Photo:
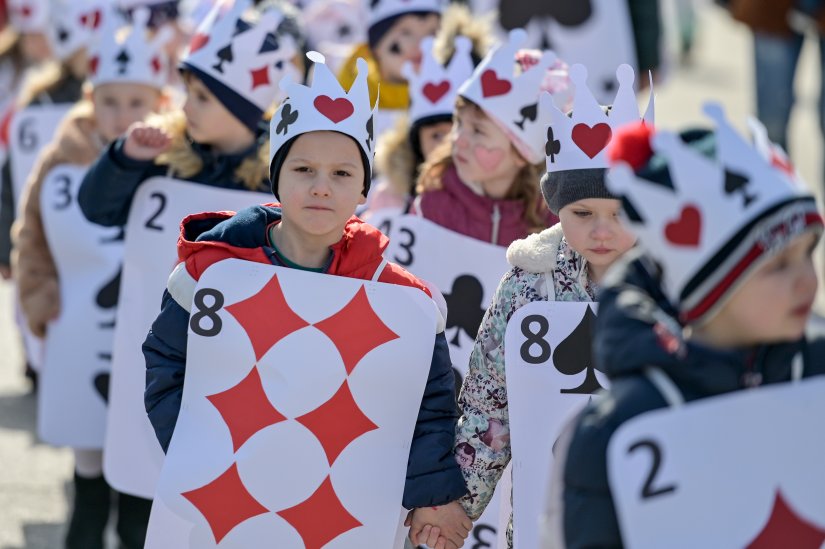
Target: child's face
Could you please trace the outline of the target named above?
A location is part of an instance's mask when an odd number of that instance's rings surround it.
[[[132,123],[143,120],[150,113],[159,109],[162,96],[160,91],[147,85],[117,82],[102,84],[94,88],[92,95],[98,130],[105,141],[110,142],[123,135]]]
[[[452,124],[449,120],[423,126],[419,130],[419,142],[424,160],[428,160],[431,153],[435,149],[440,145],[449,134],[452,128]]]
[[[439,28],[440,16],[436,14],[419,15],[411,14],[399,17],[390,29],[379,41],[373,50],[373,54],[379,67],[382,80],[395,83],[405,82],[406,78],[402,75],[401,70],[406,61],[410,61],[417,67],[421,60],[419,45],[422,39],[428,36],[434,36]]]
[[[568,244],[572,249],[584,257],[590,265],[603,271],[635,244],[635,236],[624,227],[619,218],[621,202],[615,199],[591,198],[577,201],[566,205],[558,212],[563,233]]]
[[[453,146],[452,157],[460,178],[465,182],[479,184],[488,196],[495,198],[503,198],[509,190],[516,175],[526,162],[513,147],[507,135],[480,109],[474,106],[465,106],[457,109],[454,118],[453,130],[451,135]]]
[[[735,345],[740,346],[798,340],[802,336],[817,292],[817,280],[812,258],[813,250],[816,244],[815,234],[808,233],[796,237],[778,254],[752,274],[722,307],[718,314],[711,318],[703,330],[727,330],[726,339]]]
[[[254,138],[253,133],[221,103],[215,95],[204,85],[202,81],[192,74],[187,72],[183,75],[186,89],[186,99],[183,109],[187,122],[187,130],[191,138],[198,143],[214,146],[218,152],[225,153],[235,152],[248,146]]]
[[[283,228],[294,231],[303,238],[321,239],[334,243],[340,239],[345,225],[358,205],[366,203],[362,193],[365,179],[365,169],[358,146],[352,138],[336,132],[326,131],[317,131],[300,135],[291,147],[279,172],[278,192],[283,214]]]

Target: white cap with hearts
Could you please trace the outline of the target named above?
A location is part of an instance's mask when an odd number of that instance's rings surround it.
[[[107,5],[103,0],[51,0],[50,24],[46,34],[54,56],[58,59],[63,60],[67,59],[80,49],[89,47],[95,41],[96,35],[102,24]]]
[[[15,29],[19,32],[31,33],[38,32],[45,32],[48,30],[50,21],[49,15],[50,9],[50,0],[7,0],[7,8],[11,27]]]

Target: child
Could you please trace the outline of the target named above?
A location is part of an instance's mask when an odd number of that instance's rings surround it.
[[[615,129],[640,117],[632,89],[632,68],[624,66],[618,70],[620,86],[612,109],[605,113],[596,102],[587,86],[583,66],[572,66],[570,72],[575,85],[574,107],[571,118],[551,106],[550,97],[545,93],[541,99],[542,111],[551,110],[551,129],[558,143],[558,150],[548,141],[547,172],[541,183],[542,193],[551,211],[561,219],[559,224],[510,245],[506,256],[513,267],[503,278],[483,319],[470,360],[470,366],[460,396],[460,405],[463,411],[456,434],[456,453],[470,493],[460,500],[471,519],[480,516],[488,504],[500,477],[511,458],[507,393],[505,384],[504,339],[507,323],[516,310],[533,301],[595,302],[598,287],[608,267],[634,245],[634,237],[619,222],[620,201],[606,189],[604,175],[608,160],[604,149],[592,158],[580,151],[573,136],[573,128],[579,123],[602,124]],[[508,546],[513,547],[512,521],[507,528]],[[476,433],[489,433],[478,438]],[[653,117],[651,108],[646,115]]]
[[[419,45],[423,37],[435,35],[439,27],[442,4],[441,0],[372,0],[370,4],[368,20],[368,43],[357,47],[350,58],[341,69],[339,79],[346,89],[354,79],[356,59],[365,58],[370,66],[369,84],[372,100],[377,99],[379,111],[374,122],[375,135],[379,136],[393,125],[396,117],[403,114],[409,106],[409,96],[406,78],[402,71],[404,64],[409,61],[416,67],[421,61]],[[380,95],[377,87],[380,81]]]
[[[105,26],[108,31],[90,53],[91,72],[83,99],[69,113],[58,128],[53,142],[43,150],[25,188],[21,200],[20,215],[13,227],[14,247],[12,257],[13,270],[23,311],[33,335],[46,337],[48,323],[60,315],[60,298],[58,274],[44,231],[40,205],[40,193],[45,176],[55,167],[62,164],[89,165],[98,156],[103,146],[120,136],[131,123],[143,119],[148,113],[160,110],[165,98],[163,91],[167,62],[163,53],[164,35],[148,43],[145,35],[148,12],[138,12],[135,17],[135,25],[126,39],[119,42],[115,37],[117,26],[108,22],[115,19],[114,13],[107,14]],[[75,453],[74,502],[65,545],[70,548],[102,548],[104,531],[110,512],[111,489],[102,475],[102,451],[76,449]],[[125,547],[143,547],[151,501],[125,494],[118,494],[118,518],[117,531]],[[120,73],[116,55],[125,50],[132,60],[124,72]]]
[[[123,136],[110,145],[88,171],[79,190],[78,201],[85,216],[92,222],[106,226],[125,225],[136,188],[150,177],[166,175],[211,186],[256,191],[268,188],[265,157],[268,148],[262,122],[265,113],[277,96],[277,82],[281,72],[295,51],[289,36],[277,37],[272,33],[280,16],[272,9],[254,23],[244,14],[248,2],[238,0],[228,12],[221,14],[221,5],[216,6],[193,37],[188,55],[180,63],[187,96],[183,109],[148,122],[133,124]],[[218,56],[218,51],[231,54],[223,59]],[[246,29],[236,34],[236,28]]]
[[[192,292],[202,271],[217,261],[233,257],[286,267],[414,287],[430,294],[424,284],[395,264],[385,262],[381,256],[389,241],[381,233],[352,214],[365,200],[370,185],[374,140],[367,123],[374,112],[370,105],[365,61],[359,62],[359,76],[346,94],[319,54],[312,52],[308,55],[315,62],[311,88],[285,82],[289,97],[271,120],[270,174],[273,194],[282,202],[273,206],[256,206],[235,214],[226,212],[201,214],[184,219],[178,253],[183,260],[169,278],[160,313],[143,346],[147,366],[146,409],[163,449],[167,449],[178,417],[185,375],[189,313]],[[431,369],[411,447],[403,504],[408,509],[423,507],[424,518],[433,512],[431,506],[445,506],[448,518],[441,522],[446,533],[460,545],[471,525],[454,517],[463,511],[453,502],[465,492],[463,480],[451,453],[456,414],[453,396],[454,384],[446,339],[442,330],[435,339]],[[337,98],[326,106],[350,104],[349,115],[342,120],[316,106],[322,96]]]
[[[415,185],[420,165],[431,157],[431,153],[445,140],[452,127],[452,116],[457,90],[471,75],[473,68],[489,49],[490,27],[473,20],[466,6],[453,5],[445,11],[436,39],[426,38],[421,41],[422,62],[416,70],[409,64],[404,69],[410,92],[410,115],[399,117],[394,127],[379,136],[376,151],[376,166],[381,177],[369,197],[368,208],[373,211],[389,208],[396,208],[406,212],[415,193]]]
[[[518,48],[525,38],[524,30],[516,29],[509,34],[508,41],[491,51],[460,89],[454,112],[454,126],[450,141],[432,152],[432,158],[422,166],[417,189],[419,196],[412,207],[416,213],[448,229],[481,240],[503,246],[554,224],[557,220],[542,203],[536,183],[539,178],[544,128],[538,118],[538,98],[548,70],[555,61],[555,56],[548,52],[540,56],[519,55],[522,73],[514,74]]]
[[[641,251],[622,261],[604,284],[594,345],[594,356],[613,384],[599,405],[586,408],[557,448],[556,472],[563,481],[563,498],[554,503],[560,514],[551,516],[549,526],[559,547],[622,547],[622,542],[607,476],[607,443],[624,422],[648,411],[668,406],[675,397],[690,401],[824,373],[822,338],[806,339],[806,325],[818,286],[811,255],[824,227],[813,196],[803,190],[791,168],[781,161],[766,139],[751,146],[726,122],[720,106],[710,105],[705,110],[716,121],[716,132],[696,130],[677,135],[660,133],[651,140],[649,128],[634,127],[616,139],[613,157],[620,165],[609,172],[608,189],[622,197],[629,226],[639,238]],[[729,169],[747,182],[732,192],[724,187]]]

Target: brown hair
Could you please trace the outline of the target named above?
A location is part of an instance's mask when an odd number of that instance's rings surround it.
[[[540,232],[546,228],[546,221],[545,217],[547,208],[541,196],[539,181],[544,169],[543,163],[533,164],[527,162],[516,174],[510,187],[504,198],[512,200],[521,200],[524,207],[523,219],[530,233]],[[445,172],[453,166],[452,149],[452,142],[448,138],[431,153],[431,159],[423,164],[417,182],[417,190],[418,194],[442,188],[442,179]],[[471,108],[487,117],[486,113],[475,103],[459,96],[456,102],[456,113],[467,108]],[[520,154],[511,143],[512,152]]]
[[[0,61],[8,60],[12,65],[16,74],[20,74],[25,69],[25,60],[23,55],[20,37],[19,33],[14,30],[10,25],[0,31]]]

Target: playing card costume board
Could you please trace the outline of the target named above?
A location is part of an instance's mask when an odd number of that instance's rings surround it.
[[[189,214],[207,211],[231,210],[236,211],[252,205],[272,201],[272,195],[224,189],[165,178],[153,178],[140,185],[133,201],[126,230],[123,273],[114,343],[108,424],[104,456],[104,472],[109,483],[119,491],[148,498],[153,496],[163,457],[163,453],[146,414],[143,397],[145,386],[145,363],[140,347],[160,310],[160,304],[168,277],[177,263],[177,243],[182,219]]]
[[[633,30],[627,3],[613,0],[568,0],[549,2],[536,2],[529,0],[470,0],[469,4],[475,13],[498,13],[497,21],[500,34],[516,28],[523,28],[527,31],[528,42],[524,47],[551,49],[568,64],[579,63],[586,66],[591,76],[591,89],[601,104],[609,104],[615,94],[614,72],[617,66],[624,63],[637,67],[637,62]]]
[[[548,488],[553,459],[553,448],[566,422],[591,399],[596,392],[608,386],[605,376],[595,368],[591,350],[592,334],[596,318],[597,303],[589,303],[540,301],[527,304],[516,311],[508,323],[505,338],[505,365],[513,470],[513,514],[515,547],[540,547],[539,520],[548,498]]]
[[[337,548],[392,547],[396,539],[411,440],[428,374],[440,315],[433,301],[419,289],[228,259],[205,270],[195,290],[188,334],[186,375],[181,410],[159,482],[146,547],[257,547],[266,539],[273,548]]]
[[[624,423],[611,438],[608,448],[608,476],[624,544],[632,549],[705,547],[763,549],[779,547],[821,547],[825,541],[825,475],[822,458],[825,453],[825,433],[821,428],[821,420],[825,412],[825,376],[802,381],[762,387],[701,400],[645,413]]]
[[[87,167],[62,165],[52,170],[43,181],[40,197],[44,230],[59,278],[60,296],[60,316],[49,324],[45,343],[44,364],[40,374],[38,406],[38,431],[41,438],[50,444],[86,448],[102,448],[105,434],[106,407],[115,323],[115,312],[120,282],[123,248],[123,230],[118,227],[104,227],[89,222],[82,213],[77,201],[78,191]]]

